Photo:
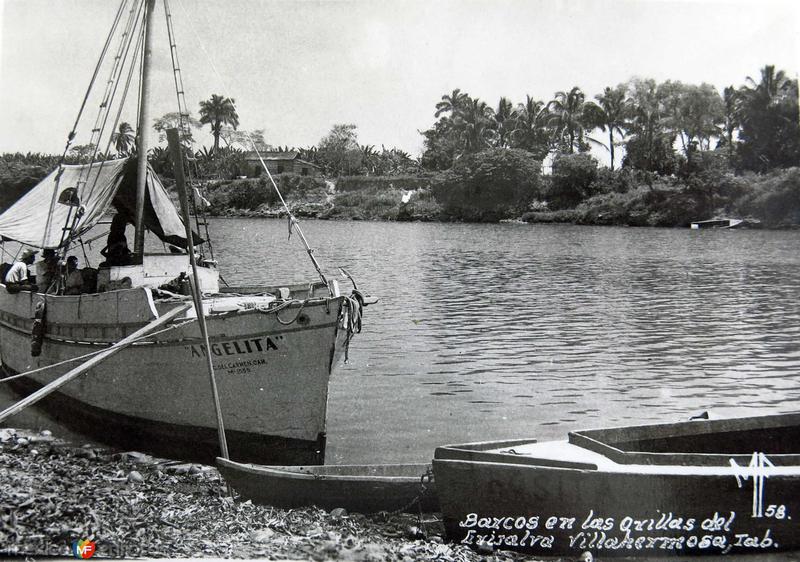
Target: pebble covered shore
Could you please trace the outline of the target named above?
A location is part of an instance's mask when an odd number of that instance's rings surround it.
[[[157,459],[138,452],[113,452],[90,445],[81,446],[54,438],[49,431],[36,432],[0,428],[0,557],[51,556],[72,557],[72,542],[87,539],[95,541],[97,558],[259,558],[275,560],[322,560],[381,561],[385,560],[492,561],[522,560],[526,558],[507,552],[476,551],[444,542],[440,514],[379,514],[366,516],[338,509],[328,512],[319,509],[281,510],[231,498],[215,467]]]

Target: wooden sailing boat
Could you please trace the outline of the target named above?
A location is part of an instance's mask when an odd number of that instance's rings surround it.
[[[193,309],[178,315],[157,332],[144,336],[41,401],[41,406],[62,424],[112,446],[145,450],[168,456],[209,462],[218,455],[216,418],[206,372],[206,353],[212,354],[230,453],[236,459],[272,464],[323,464],[329,376],[355,332],[359,331],[363,299],[356,289],[351,296],[340,295],[336,281],[327,282],[301,232],[301,237],[321,279],[300,285],[220,288],[219,274],[211,260],[201,260],[196,282],[203,294],[203,311],[210,339],[210,349],[205,348]],[[20,394],[32,393],[93,352],[102,351],[178,307],[185,307],[190,298],[157,289],[165,283],[188,275],[188,253],[149,254],[144,251],[144,231],[149,231],[165,242],[186,249],[186,231],[164,187],[146,161],[148,112],[150,40],[155,0],[122,0],[114,29],[130,3],[129,21],[120,41],[119,54],[142,53],[138,151],[137,165],[122,159],[72,166],[62,164],[0,217],[0,236],[29,246],[56,249],[62,257],[111,209],[133,216],[136,236],[131,263],[99,267],[96,293],[73,295],[23,291],[13,294],[0,288],[0,358],[6,375],[37,371],[9,382]],[[41,327],[41,353],[32,355],[31,334],[35,320]],[[111,82],[123,83],[124,57],[116,57]],[[99,111],[109,116],[112,96],[104,98]],[[166,0],[168,29],[171,35],[171,18]],[[175,42],[169,37],[175,65]],[[92,137],[99,143],[102,130]]]

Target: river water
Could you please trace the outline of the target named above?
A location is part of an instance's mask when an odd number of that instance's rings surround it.
[[[570,429],[682,420],[706,410],[721,416],[796,411],[800,392],[800,231],[692,231],[688,229],[642,229],[562,225],[397,223],[304,221],[302,227],[324,269],[348,268],[364,291],[381,300],[365,310],[363,332],[352,341],[349,361],[332,376],[328,416],[328,462],[332,464],[426,461],[439,444],[520,437],[563,438]],[[288,240],[287,221],[262,219],[215,219],[210,224],[221,271],[230,284],[311,281],[316,275],[296,233]]]
[[[438,444],[517,437],[562,438],[572,429],[646,422],[679,421],[706,410],[721,416],[796,411],[800,390],[800,232],[609,228],[565,225],[396,223],[307,221],[302,226],[324,267],[345,266],[365,291],[381,300],[365,310],[363,333],[352,342],[349,361],[332,376],[328,423],[329,463],[426,461]],[[314,271],[295,234],[288,243],[286,221],[229,218],[213,222],[221,271],[236,281],[313,278]]]

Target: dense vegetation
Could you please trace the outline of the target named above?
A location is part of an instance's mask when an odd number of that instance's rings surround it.
[[[749,79],[739,88],[727,87],[721,95],[712,85],[637,79],[606,89],[591,102],[578,87],[556,93],[548,103],[530,98],[517,105],[502,97],[495,108],[456,89],[437,102],[434,127],[424,131],[425,145],[421,160],[424,168],[450,174],[462,160],[497,148],[523,150],[539,160],[552,162],[552,174],[544,177],[540,190],[529,202],[528,220],[562,220],[593,223],[679,225],[721,213],[758,218],[771,226],[800,225],[800,188],[796,166],[800,166],[800,131],[797,82],[771,66],[765,66],[758,80]],[[609,150],[610,168],[601,168],[588,151],[593,144]],[[502,193],[502,180],[483,177],[482,188],[491,193]],[[472,209],[460,217],[473,220],[477,211]]]
[[[281,216],[285,213],[277,193],[265,177],[260,178],[229,180],[215,180],[203,182],[203,193],[209,204],[207,210],[210,215],[257,216]],[[293,174],[281,174],[275,178],[280,191],[293,213],[299,216],[317,216],[329,207],[327,187],[323,179]]]
[[[530,96],[517,105],[502,97],[494,107],[456,88],[435,104],[435,123],[423,132],[424,150],[417,160],[400,149],[360,145],[355,124],[335,124],[316,146],[297,149],[267,145],[262,130],[241,130],[233,100],[216,95],[200,103],[200,120],[170,112],[153,122],[161,136],[166,128],[178,126],[195,174],[208,182],[212,213],[252,213],[274,215],[278,198],[263,180],[232,180],[243,173],[245,150],[299,150],[301,159],[317,164],[336,184],[336,193],[330,193],[323,181],[282,177],[280,187],[302,211],[313,216],[405,220],[458,220],[481,221],[521,217],[530,220],[561,220],[585,223],[676,226],[722,214],[760,219],[767,226],[797,226],[800,222],[800,124],[797,81],[771,66],[765,66],[757,79],[748,78],[739,88],[728,87],[720,94],[712,85],[636,79],[605,89],[591,101],[578,86],[555,93],[551,101],[536,100]],[[38,154],[5,154],[0,161],[0,204],[6,206],[56,165],[58,157]],[[104,153],[89,145],[73,146],[66,156],[67,163],[136,153],[135,132],[123,122],[111,138],[115,151]],[[169,179],[172,169],[167,150],[161,145],[149,150],[149,160],[158,173]],[[191,131],[206,124],[211,127],[215,146],[196,150]],[[610,167],[601,167],[589,151],[592,146],[608,150]],[[542,175],[543,165],[553,173]]]
[[[438,178],[433,187],[433,196],[441,204],[446,215],[458,220],[479,221],[494,221],[511,216],[518,216],[526,207],[529,202],[539,196],[539,186],[540,164],[531,154],[523,150],[494,148],[464,156]]]

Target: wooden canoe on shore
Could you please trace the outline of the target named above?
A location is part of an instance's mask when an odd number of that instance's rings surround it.
[[[579,556],[588,551],[596,556],[655,557],[709,554],[755,554],[762,556],[800,548],[800,413],[732,419],[697,421],[572,432],[568,441],[542,442],[529,440],[444,446],[436,449],[433,467],[448,539],[475,547],[483,544],[537,555]]]
[[[240,463],[217,457],[217,465],[224,478],[244,498],[257,503],[285,509],[305,507],[313,505],[328,510],[343,508],[351,512],[366,513],[402,510],[412,512],[422,511],[426,512],[439,511],[439,506],[429,464],[343,465],[301,466],[268,466]]]

